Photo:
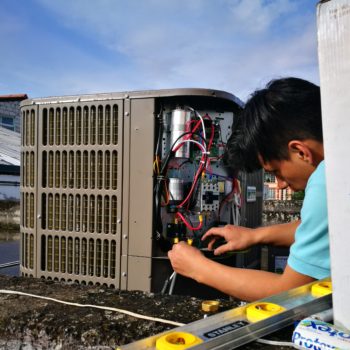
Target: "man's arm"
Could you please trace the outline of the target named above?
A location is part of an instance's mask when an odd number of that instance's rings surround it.
[[[288,223],[274,225],[262,227],[256,229],[257,233],[258,240],[260,244],[264,244],[290,247],[294,242],[295,232],[300,223],[300,219],[292,222]]]
[[[214,262],[208,259],[208,265],[205,267],[209,269],[210,273],[205,272],[202,268],[198,270],[195,278],[197,282],[205,284],[237,298],[248,301],[253,301],[297,287],[315,280],[308,276],[299,273],[287,266],[283,274],[279,274],[258,270],[234,268]]]
[[[223,238],[225,239],[226,243],[215,249],[213,254],[217,255],[234,250],[243,250],[257,244],[267,244],[290,247],[294,241],[294,237],[296,229],[300,223],[300,220],[289,223],[269,226],[253,229],[239,226],[229,225],[222,227],[214,227],[207,231],[201,240],[209,239],[208,247],[211,251],[216,240]]]
[[[259,299],[314,281],[314,279],[308,276],[299,273],[287,266],[282,275],[264,271],[235,268],[223,265],[207,258],[197,249],[188,245],[181,241],[179,244],[174,245],[172,250],[168,252],[171,263],[176,272],[193,279],[200,283],[207,285],[242,300],[253,301]]]

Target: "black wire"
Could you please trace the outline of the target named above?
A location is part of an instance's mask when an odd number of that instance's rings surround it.
[[[189,163],[193,164],[193,162],[189,159],[186,160],[179,165],[178,165],[177,169],[179,169],[187,163]]]
[[[154,194],[154,225],[156,236],[155,235],[156,240],[162,239],[161,238],[163,227],[162,222],[160,218],[161,213],[160,209],[161,209],[161,184],[158,180],[158,177],[155,183],[153,192]],[[160,158],[160,147],[163,131],[164,120],[163,117],[163,108],[161,105],[160,110],[160,111],[158,115],[158,124],[159,122],[157,140],[155,152],[155,156]]]
[[[158,116],[158,121],[159,125],[158,132],[157,142],[155,152],[156,155],[158,155],[160,154],[159,150],[161,141],[160,141],[162,137],[164,121],[163,118],[163,108],[162,105],[159,113]]]
[[[197,183],[196,182],[195,187],[193,193],[191,197],[191,200],[189,201],[188,208],[189,210],[194,207],[196,203],[195,199],[198,195],[199,190],[201,182],[202,181],[201,178],[198,178]]]
[[[161,218],[161,195],[163,188],[165,179],[166,170],[170,160],[176,153],[172,150],[178,141],[178,140],[187,135],[190,134],[199,136],[204,142],[207,146],[206,140],[200,135],[195,133],[191,132],[186,132],[182,134],[175,140],[166,156],[161,168],[160,172],[157,176],[154,188],[154,195],[155,203],[154,210],[155,214],[154,219],[154,224],[156,235],[156,240],[162,239],[163,226]],[[207,160],[207,154],[205,154],[205,163]]]
[[[154,197],[155,201],[154,210],[155,215],[154,216],[154,224],[156,235],[156,240],[163,240],[164,238],[162,234],[163,232],[163,224],[161,218],[161,196],[164,184],[164,181],[166,181],[166,176],[165,178],[167,168],[171,158],[175,155],[176,152],[172,150],[176,144],[180,139],[189,134],[198,136],[205,144],[207,149],[208,145],[207,141],[201,136],[201,135],[191,131],[182,134],[177,138],[171,146],[166,156],[164,161],[162,162],[162,166],[159,174],[157,174],[154,189]],[[156,148],[156,152],[159,152],[159,147],[161,135],[160,130],[159,130],[157,144]],[[209,154],[205,153],[204,158],[204,163],[208,162],[207,161],[208,155]],[[162,129],[162,123],[159,128]]]
[[[164,172],[167,167],[170,160],[170,156],[176,155],[174,154],[176,153],[172,150],[173,148],[179,140],[180,139],[185,136],[189,134],[195,135],[200,137],[203,142],[204,142],[206,146],[208,146],[206,140],[199,134],[190,131],[182,134],[177,138],[171,146],[170,149],[165,158],[165,160],[161,169],[160,174],[164,175]],[[206,155],[207,157],[207,154]]]

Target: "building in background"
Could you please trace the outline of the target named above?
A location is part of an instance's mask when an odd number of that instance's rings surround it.
[[[20,133],[20,102],[29,97],[25,94],[12,94],[10,95],[0,95],[0,126],[7,129]]]
[[[20,171],[20,158],[21,136],[21,124],[20,103],[29,97],[25,94],[13,94],[11,95],[0,95],[0,200],[19,201]]]
[[[21,135],[20,133],[21,125],[20,102],[28,97],[24,94],[9,95],[0,96],[0,240],[10,240],[19,238],[20,208],[20,146]],[[6,259],[1,262],[7,262]],[[1,258],[4,259],[3,253]]]
[[[0,200],[3,201],[7,200],[12,201],[19,201],[20,197],[20,133],[18,132],[12,131],[0,126]]]
[[[20,102],[27,98],[27,94],[12,94],[8,95],[0,95],[0,201],[19,201],[20,196],[19,192],[20,186],[20,133],[21,125]]]

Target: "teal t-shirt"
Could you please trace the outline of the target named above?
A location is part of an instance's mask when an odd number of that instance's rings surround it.
[[[301,211],[301,222],[296,231],[295,236],[295,240],[290,249],[290,254],[288,260],[288,264],[293,270],[316,279],[321,279],[330,276],[330,262],[329,243],[328,224],[327,201],[326,193],[325,170],[324,161],[322,161],[309,178],[305,191],[305,196]]]

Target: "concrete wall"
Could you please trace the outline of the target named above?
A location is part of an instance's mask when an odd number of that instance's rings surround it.
[[[286,223],[300,219],[300,212],[302,204],[302,200],[265,200],[263,203],[263,215],[262,222],[263,226]],[[289,254],[289,249],[284,247],[262,246],[261,251],[261,269],[266,271],[282,273],[287,263],[287,259]]]
[[[0,201],[0,240],[6,240],[19,239],[20,212],[20,203],[17,201]]]
[[[18,175],[14,175],[0,174],[0,201],[10,201],[19,202],[20,198],[20,176]]]
[[[273,224],[284,223],[290,222],[295,220],[300,219],[300,212],[302,204],[302,200],[288,200],[284,201],[278,200],[267,200],[263,202],[263,217],[262,221],[264,226]]]

